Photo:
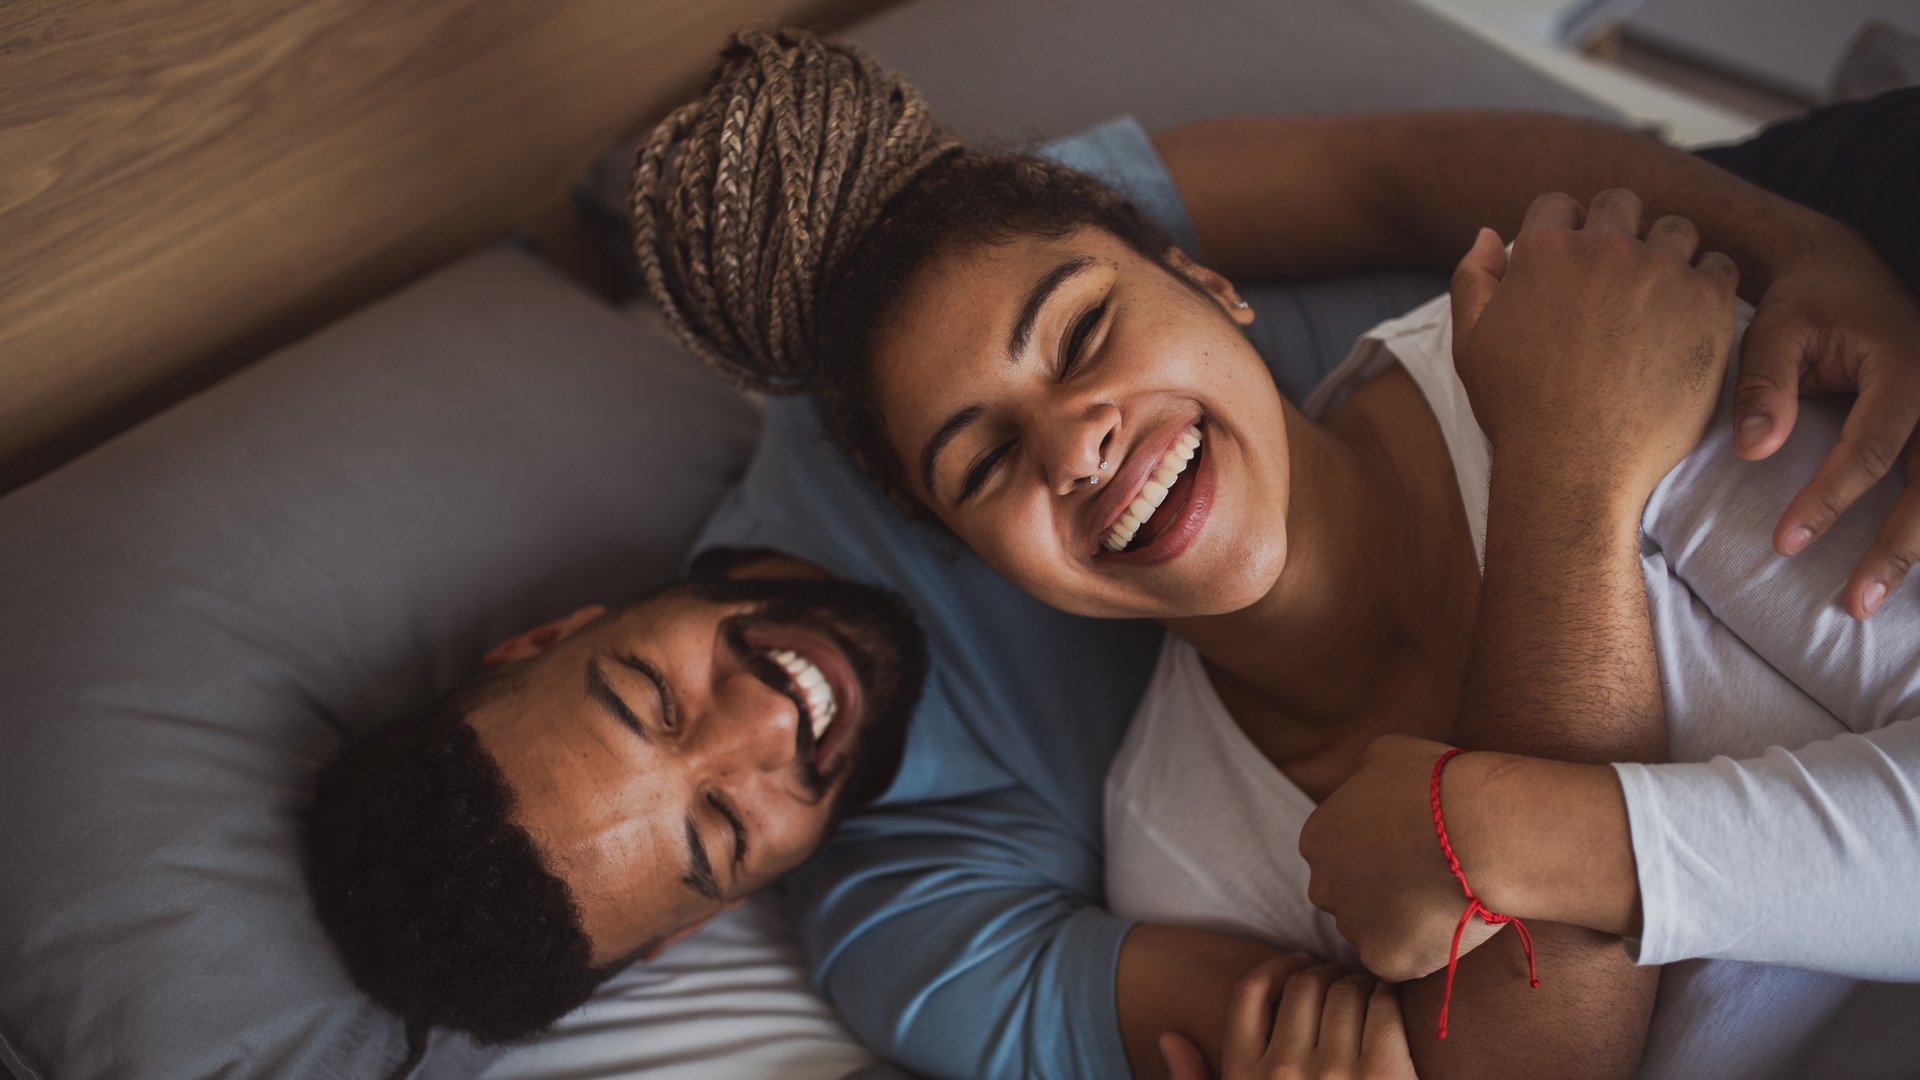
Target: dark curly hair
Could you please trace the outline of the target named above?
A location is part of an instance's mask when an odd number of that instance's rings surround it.
[[[514,822],[514,794],[464,718],[471,709],[513,686],[512,675],[492,674],[459,688],[423,714],[386,725],[351,740],[321,772],[305,835],[305,868],[316,911],[356,984],[374,1000],[410,1020],[466,1031],[485,1043],[509,1042],[538,1032],[584,1001],[610,971],[597,968],[569,886],[550,871],[529,834]]]
[[[1031,156],[970,150],[936,125],[913,85],[850,43],[789,29],[741,31],[726,51],[705,92],[657,126],[636,155],[632,196],[636,251],[651,293],[688,349],[743,387],[775,394],[811,393],[817,397],[830,438],[910,516],[927,518],[891,448],[871,379],[873,330],[918,273],[942,253],[1029,235],[1057,238],[1083,226],[1103,229],[1164,269],[1171,240],[1114,190],[1083,173]]]

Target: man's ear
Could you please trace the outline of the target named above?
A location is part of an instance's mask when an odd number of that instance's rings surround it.
[[[1170,246],[1166,253],[1167,264],[1177,273],[1187,278],[1215,300],[1236,324],[1243,327],[1251,324],[1255,317],[1252,308],[1238,293],[1230,281],[1218,273],[1197,263],[1177,246]]]
[[[536,657],[607,611],[605,605],[589,605],[578,609],[568,615],[528,630],[497,645],[483,656],[483,662],[487,667]]]

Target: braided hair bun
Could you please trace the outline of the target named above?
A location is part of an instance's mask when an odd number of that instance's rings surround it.
[[[930,164],[961,149],[958,139],[938,129],[916,88],[858,47],[793,29],[738,32],[702,97],[678,109],[654,129],[638,153],[633,173],[632,204],[636,251],[648,288],[684,345],[738,386],[778,395],[808,391],[817,367],[815,344],[821,298],[885,207]]]

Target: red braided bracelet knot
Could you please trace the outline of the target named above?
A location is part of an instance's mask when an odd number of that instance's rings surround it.
[[[1459,959],[1459,948],[1465,930],[1476,915],[1488,925],[1512,924],[1520,940],[1528,964],[1530,985],[1536,989],[1539,985],[1535,965],[1534,947],[1530,933],[1518,917],[1492,912],[1479,900],[1468,883],[1448,836],[1441,805],[1441,776],[1448,762],[1466,751],[1462,748],[1451,748],[1438,758],[1431,774],[1430,797],[1434,823],[1440,847],[1452,874],[1459,883],[1468,903],[1453,933],[1438,1025],[1437,1038],[1447,1039],[1447,1021],[1451,995]]]

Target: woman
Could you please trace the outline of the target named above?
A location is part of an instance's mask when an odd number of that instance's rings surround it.
[[[745,38],[735,59],[762,59],[752,78],[718,81],[707,99],[655,131],[635,173],[641,259],[670,319],[695,351],[761,389],[816,389],[833,431],[852,457],[910,510],[929,511],[1012,580],[1060,608],[1111,617],[1159,617],[1176,635],[1150,701],[1184,675],[1188,700],[1214,694],[1234,725],[1305,799],[1323,797],[1354,771],[1375,735],[1451,733],[1478,597],[1475,496],[1458,459],[1471,418],[1458,400],[1443,409],[1440,373],[1375,363],[1317,423],[1281,399],[1234,325],[1251,317],[1228,283],[1176,252],[1130,208],[1086,179],[1026,159],[968,154],[934,130],[908,88],[836,98],[836,87],[871,76],[856,57],[767,38]],[[1659,269],[1681,303],[1646,306],[1708,357],[1725,356],[1728,280],[1718,259],[1692,270],[1693,242],[1669,227]],[[1694,379],[1698,409],[1650,410],[1656,441],[1635,475],[1658,479],[1699,429],[1712,380]],[[1629,204],[1593,213],[1630,237],[1639,231]],[[1649,986],[1622,999],[1645,1007]]]

